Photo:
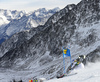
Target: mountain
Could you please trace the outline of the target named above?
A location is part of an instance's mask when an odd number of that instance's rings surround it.
[[[23,31],[28,30],[39,25],[44,25],[48,18],[54,14],[55,13],[59,11],[59,8],[58,7],[50,10],[45,10],[47,9],[43,8],[36,10],[35,11],[28,14],[24,13],[26,12],[20,11],[18,11],[14,10],[16,11],[5,10],[1,9],[0,12],[0,22],[1,20],[0,28],[1,32],[0,30],[0,43],[1,43],[6,39],[10,38],[13,34]]]
[[[27,14],[23,11],[19,11],[15,10],[14,11],[8,10],[0,9],[0,26],[3,25],[8,24],[11,20],[15,19],[19,19],[25,14]]]
[[[100,0],[82,0],[82,1],[77,4],[78,5],[71,4],[67,6],[63,9],[51,16],[45,24],[46,25],[38,26],[37,28],[33,28],[28,32],[29,31],[25,32],[17,33],[14,35],[8,40],[3,43],[2,44],[0,47],[0,56],[1,54],[0,63],[0,67],[4,70],[8,68],[9,69],[13,69],[15,72],[16,74],[16,70],[18,72],[15,77],[21,75],[20,78],[25,79],[25,76],[31,78],[35,78],[35,77],[39,78],[40,77],[44,77],[48,79],[53,78],[55,78],[57,73],[63,72],[63,64],[62,51],[62,47],[65,47],[70,45],[71,54],[72,58],[73,59],[77,58],[80,55],[87,55],[87,61],[93,62],[98,61],[100,61],[100,35],[100,27],[99,29],[100,23],[100,17],[99,12],[100,8],[99,3],[100,5]],[[65,58],[66,64],[66,70],[69,65],[69,61],[70,62],[69,58]]]
[[[41,8],[37,10],[36,10],[30,15],[34,18],[31,18],[35,21],[34,26],[35,27],[37,27],[39,25],[44,25],[47,20],[54,14],[60,10],[57,6],[56,8],[48,10],[44,9],[46,8]]]
[[[21,18],[22,16],[26,14],[24,11],[19,11],[13,10],[15,11],[7,10],[0,9],[0,44],[6,39],[10,36],[7,36],[5,32],[6,32],[7,26],[9,26],[9,23],[13,20],[17,19],[17,20]]]

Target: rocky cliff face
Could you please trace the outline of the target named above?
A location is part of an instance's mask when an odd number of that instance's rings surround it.
[[[99,49],[100,43],[99,39],[100,41],[100,27],[99,29],[100,21],[99,23],[100,17],[100,0],[82,0],[81,2],[76,5],[69,5],[57,13],[52,16],[46,23],[44,26],[41,26],[38,27],[29,31],[30,32],[25,32],[19,33],[10,38],[9,40],[3,43],[0,47],[1,56],[3,56],[0,59],[0,67],[7,68],[20,69],[33,69],[35,74],[35,70],[37,72],[36,76],[44,76],[48,78],[49,77],[53,77],[55,76],[55,72],[57,72],[61,71],[63,66],[62,57],[62,46],[67,47],[65,46],[70,45],[71,49],[70,47],[72,58],[72,59],[77,57],[79,55],[87,55],[90,60],[96,55],[99,57],[100,50]],[[66,68],[68,65],[69,64],[66,64]],[[67,61],[68,62],[69,62],[68,58]],[[35,34],[34,32],[35,30]]]

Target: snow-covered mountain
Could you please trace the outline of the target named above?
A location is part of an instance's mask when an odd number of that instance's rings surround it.
[[[10,10],[6,10],[0,9],[0,44],[6,39],[10,37],[11,36],[7,36],[5,32],[6,32],[7,26],[9,26],[9,24],[12,20],[17,19],[17,20],[21,18],[22,16],[26,14],[24,11],[15,11],[17,10],[12,11]]]
[[[26,13],[22,11],[18,11],[14,10],[16,11],[5,10],[1,9],[0,12],[0,43],[1,43],[6,39],[7,39],[13,35],[13,34],[23,31],[28,30],[34,27],[37,27],[39,25],[44,25],[45,23],[48,19],[48,18],[60,10],[59,9],[58,7],[50,10],[45,10],[47,9],[43,8],[36,10],[35,11],[28,14],[26,14]]]
[[[62,50],[62,46],[67,47],[65,46],[70,45],[70,47],[72,58],[73,59],[77,58],[80,55],[87,55],[87,61],[95,62],[95,60],[100,60],[100,31],[99,25],[100,27],[100,0],[83,0],[76,5],[72,4],[67,6],[63,9],[51,16],[45,24],[46,25],[38,26],[37,28],[33,28],[28,32],[29,31],[25,32],[17,33],[14,35],[8,40],[3,43],[2,44],[0,47],[0,56],[1,54],[0,63],[0,67],[3,69],[7,68],[11,69],[16,70],[15,72],[19,70],[23,70],[22,71],[18,73],[16,77],[22,73],[23,74],[28,75],[29,79],[37,77],[37,78],[42,77],[44,77],[48,79],[56,77],[56,74],[60,72],[62,73],[63,71],[63,65]],[[70,58],[65,58],[66,62],[66,70],[69,65],[70,60],[68,59]]]
[[[25,14],[27,14],[23,11],[19,11],[13,10],[15,11],[8,10],[0,9],[0,26],[3,25],[8,24],[11,20],[15,19],[19,19]]]

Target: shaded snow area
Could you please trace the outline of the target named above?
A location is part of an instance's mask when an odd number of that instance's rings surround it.
[[[63,78],[58,79],[54,79],[46,81],[44,82],[100,82],[100,62],[96,62],[98,63],[88,63],[88,64],[84,69],[78,70],[73,71],[78,73],[76,75],[68,76],[67,76]]]
[[[90,25],[86,27],[80,26],[81,27],[76,29],[74,34],[71,39],[71,42],[69,44],[71,47],[71,52],[73,55],[80,54],[84,54],[82,55],[87,54],[96,49],[100,44],[100,31],[99,33],[100,29],[100,26],[99,28],[100,24],[100,23],[96,24],[90,24]],[[88,37],[91,37],[91,41],[89,41],[90,38]],[[79,46],[80,43],[81,46]]]

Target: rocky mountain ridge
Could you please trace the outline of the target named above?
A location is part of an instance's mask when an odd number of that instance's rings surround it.
[[[47,9],[43,8],[36,10],[35,11],[28,14],[24,13],[26,12],[20,11],[18,11],[14,10],[16,11],[6,10],[1,9],[0,12],[0,23],[1,21],[0,26],[0,43],[1,43],[5,40],[9,38],[14,34],[22,31],[25,31],[38,26],[39,25],[44,25],[48,18],[54,14],[55,13],[59,11],[59,8],[58,7],[50,10],[45,10]]]

